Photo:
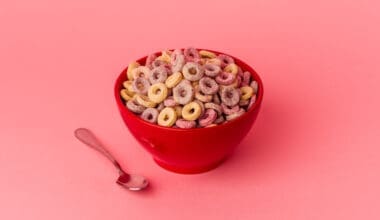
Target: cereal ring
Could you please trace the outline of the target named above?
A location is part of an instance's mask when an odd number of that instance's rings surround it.
[[[174,96],[170,96],[166,98],[163,103],[165,107],[172,107],[176,106],[177,103],[175,101],[173,97]]]
[[[243,100],[247,100],[252,97],[253,93],[253,88],[249,86],[244,86],[240,88],[241,95],[241,99]]]
[[[200,116],[202,116],[204,113],[206,109],[203,103],[204,102],[202,102],[198,100],[194,100],[194,102],[198,103],[201,108],[201,112]]]
[[[227,66],[228,64],[235,63],[232,57],[229,56],[224,54],[220,54],[218,57],[221,61],[221,67],[223,68]]]
[[[241,99],[239,102],[239,106],[247,106],[250,102],[250,100],[245,100]]]
[[[174,109],[170,107],[165,107],[159,114],[158,116],[157,123],[162,126],[169,127],[171,127],[175,123],[177,119],[177,115]]]
[[[224,72],[220,73],[215,79],[219,84],[224,85],[229,85],[233,83],[236,77],[236,75],[230,73]]]
[[[123,82],[123,87],[128,90],[130,90],[128,89],[132,87],[132,83],[133,81],[128,80]]]
[[[132,70],[132,75],[133,79],[136,79],[140,77],[144,77],[144,78],[148,79],[150,75],[150,69],[148,67],[144,66],[139,66]]]
[[[176,86],[182,79],[183,77],[182,78],[182,74],[181,72],[177,72],[173,74],[166,79],[165,83],[168,88],[172,88]]]
[[[253,89],[253,93],[256,94],[257,94],[258,89],[258,85],[257,81],[252,81],[250,85]]]
[[[238,73],[237,74],[242,77],[243,77],[243,71],[241,67],[239,65],[238,67]]]
[[[222,113],[222,107],[219,105],[212,102],[208,102],[210,103],[205,103],[204,106],[206,109],[214,109],[218,114],[219,117]]]
[[[221,99],[224,104],[228,106],[234,106],[238,104],[240,99],[240,95],[237,89],[230,87],[225,87],[221,92]]]
[[[145,78],[141,77],[137,77],[132,83],[132,87],[134,91],[135,92],[139,94],[147,94],[148,90],[150,86],[150,85],[149,81]]]
[[[151,86],[148,91],[148,96],[151,101],[155,103],[160,103],[165,100],[168,94],[168,90],[164,83],[156,83]]]
[[[239,107],[238,105],[237,105],[230,107],[226,105],[223,102],[221,105],[222,110],[224,114],[228,115],[238,112],[240,108]]]
[[[203,94],[199,91],[196,91],[195,94],[195,98],[199,100],[199,101],[206,102],[210,102],[212,100],[213,96],[211,95],[207,95]]]
[[[200,80],[203,76],[204,72],[202,67],[197,63],[193,62],[188,62],[183,66],[182,71],[184,78],[191,81],[195,81]]]
[[[238,67],[235,63],[231,63],[227,65],[223,70],[225,72],[229,72],[227,73],[235,74],[235,76],[238,72]]]
[[[222,61],[220,59],[216,58],[211,58],[213,59],[208,59],[206,63],[207,64],[211,64],[216,65],[220,67],[222,65]]]
[[[213,102],[217,104],[221,104],[221,101],[218,94],[214,94],[213,98]]]
[[[200,49],[199,54],[201,58],[205,58],[209,59],[216,58],[216,54],[212,52],[205,50],[201,50]]]
[[[190,81],[184,80],[182,80],[177,86],[173,88],[173,97],[176,102],[180,104],[184,105],[192,101],[194,96],[194,92],[193,88],[189,82]]]
[[[144,120],[147,121],[151,123],[156,123],[157,121],[158,116],[159,112],[158,111],[156,108],[148,108],[146,109],[142,112],[142,113],[140,117]]]
[[[239,111],[230,115],[228,115],[226,116],[226,120],[229,121],[234,119],[244,114],[245,112],[246,111],[242,108],[240,108]]]
[[[147,58],[145,63],[145,67],[146,66],[150,68],[152,67],[152,64],[155,59],[156,61],[157,56],[154,54],[150,54]]]
[[[140,66],[141,65],[137,62],[132,62],[128,65],[127,72],[127,77],[129,80],[133,80],[133,77],[132,70]]]
[[[199,104],[195,102],[190,102],[183,107],[182,112],[182,117],[186,120],[194,120],[198,119],[198,118],[201,114],[201,108]]]
[[[164,65],[167,64],[167,63],[161,60],[155,59],[157,60],[154,60],[151,64],[151,68],[156,68]]]
[[[251,73],[247,71],[243,73],[242,87],[243,86],[248,86],[250,81],[251,75]]]
[[[215,124],[219,124],[224,122],[225,120],[224,116],[222,115],[220,115],[214,122]]]
[[[256,95],[253,95],[250,100],[248,107],[249,109],[256,101]]]
[[[122,89],[120,92],[121,97],[126,101],[128,101],[132,99],[133,98],[133,94],[132,96],[129,94],[127,89]]]
[[[217,93],[219,89],[219,85],[217,84],[215,80],[209,77],[203,77],[199,82],[199,87],[201,91],[205,94],[210,95],[215,94]]]
[[[181,106],[178,105],[173,108],[175,109],[177,116],[177,118],[181,118],[182,116],[182,106]]]
[[[198,120],[199,125],[202,127],[208,126],[209,125],[213,123],[217,117],[217,114],[215,110],[213,109],[207,109],[203,115]]]
[[[131,111],[137,114],[141,114],[146,108],[145,107],[138,104],[135,99],[133,99],[129,100],[126,104],[127,108]]]
[[[205,75],[209,76],[210,77],[214,77],[218,75],[221,71],[221,70],[220,66],[213,64],[205,64],[204,67]]]
[[[194,121],[190,121],[182,119],[178,119],[175,124],[180,128],[188,129],[193,128],[196,126],[196,122]]]
[[[153,68],[150,73],[149,79],[152,85],[153,84],[158,83],[162,83],[166,80],[168,75],[168,71],[165,67],[161,66]]]
[[[159,112],[165,107],[164,104],[165,103],[160,103],[156,108]]]
[[[181,71],[185,63],[185,56],[183,55],[181,50],[175,50],[171,55],[171,62],[172,66],[171,68],[173,73]]]
[[[184,50],[185,60],[189,62],[189,61],[192,62],[197,62],[200,58],[199,52],[197,51],[198,50],[192,47],[190,47],[185,49]]]
[[[137,94],[135,97],[136,100],[138,104],[139,104],[147,108],[152,108],[156,106],[156,103],[150,100],[147,96],[143,95]]]
[[[167,50],[163,51],[162,52],[161,56],[158,57],[157,60],[160,60],[166,63],[170,63],[171,61],[171,56],[170,51],[165,51]]]

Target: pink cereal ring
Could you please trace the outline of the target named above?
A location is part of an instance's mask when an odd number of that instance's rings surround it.
[[[196,122],[194,121],[190,121],[183,119],[178,119],[175,124],[177,127],[185,129],[188,129],[196,127]]]
[[[172,65],[171,69],[173,73],[174,73],[178,72],[182,70],[183,66],[185,63],[185,57],[182,52],[182,50],[176,49],[176,51],[175,49],[171,55],[171,65]]]
[[[221,54],[217,57],[222,61],[221,63],[221,67],[223,68],[229,64],[234,63],[235,63],[232,57],[229,56],[224,54]]]
[[[232,87],[225,87],[221,92],[221,99],[224,104],[228,106],[234,106],[238,104],[240,99],[240,92],[236,89]]]
[[[213,64],[205,64],[204,67],[205,75],[209,76],[210,77],[216,77],[221,71],[221,70],[220,66]]]
[[[251,73],[247,71],[243,73],[243,80],[241,85],[244,86],[248,86],[250,81],[251,75]]]
[[[243,77],[243,71],[241,67],[239,65],[238,67],[238,73],[237,74],[242,77]]]
[[[253,94],[257,94],[258,89],[258,85],[257,81],[252,81],[250,84],[250,85],[253,89]]]
[[[216,124],[220,124],[224,122],[225,120],[224,116],[222,115],[221,115],[213,122]]]
[[[192,47],[191,47],[184,49],[184,53],[186,61],[194,62],[198,62],[200,60],[200,56],[198,50]]]
[[[207,126],[211,124],[216,120],[217,116],[217,114],[215,110],[213,109],[207,109],[203,115],[198,121],[200,126],[203,127]]]
[[[194,96],[194,90],[190,83],[188,81],[184,80],[178,84],[178,85],[173,88],[173,97],[176,102],[180,104],[185,105],[192,101]]]
[[[222,108],[221,106],[212,102],[208,102],[210,103],[205,103],[204,106],[206,109],[213,109],[218,113],[218,117],[219,116],[223,113]]]
[[[252,108],[251,107],[256,101],[256,95],[253,95],[250,100],[248,107],[248,108]]]
[[[217,82],[222,85],[229,85],[233,83],[235,79],[236,76],[233,74],[225,72],[220,73],[215,79],[216,81]]]
[[[237,88],[241,87],[242,83],[242,77],[238,75],[236,79],[237,81],[237,85],[236,86]]]
[[[209,77],[203,77],[199,82],[199,88],[204,94],[208,95],[212,95],[217,93],[219,89],[219,85],[217,84],[215,80]]]
[[[149,80],[151,84],[162,83],[167,79],[168,74],[168,70],[163,66],[159,66],[152,69],[152,70],[149,77]]]
[[[165,107],[163,102],[159,104],[156,108],[159,112]]]
[[[167,63],[161,60],[155,59],[157,60],[155,60],[151,63],[151,67],[154,68],[165,65]]]
[[[173,96],[171,96],[167,97],[164,101],[164,103],[163,101],[165,107],[173,107],[177,105],[177,104],[174,99]]]
[[[151,123],[156,123],[157,121],[158,116],[159,112],[158,111],[156,108],[148,108],[146,109],[142,112],[142,113],[140,117],[144,120],[147,121]]]
[[[230,107],[224,104],[224,103],[222,105],[221,103],[221,107],[223,112],[224,113],[227,115],[228,115],[238,112],[240,108],[239,105],[237,105]]]
[[[139,78],[134,79],[132,83],[132,87],[135,92],[141,94],[147,94],[148,90],[150,86],[150,84],[148,80],[146,78],[142,77],[137,77]]]
[[[242,108],[240,108],[239,111],[230,115],[228,115],[226,116],[226,120],[229,121],[235,119],[239,117],[245,113],[245,110]]]
[[[203,76],[204,75],[204,71],[202,67],[202,66],[197,63],[193,62],[188,62],[183,66],[182,71],[184,78],[190,81],[196,81],[200,80]]]
[[[129,100],[126,104],[127,108],[131,111],[137,114],[141,114],[146,108],[145,107],[138,104],[135,99],[133,99]]]
[[[145,65],[146,66],[150,68],[152,67],[152,63],[156,60],[157,56],[155,54],[152,54],[148,55],[148,56],[146,60]]]

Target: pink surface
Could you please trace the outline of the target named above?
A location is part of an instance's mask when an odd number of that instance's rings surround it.
[[[304,1],[298,0],[260,1],[238,0],[229,2],[211,1],[204,3],[199,0],[182,3],[172,0],[145,2],[133,1],[59,1],[0,1],[0,85],[1,103],[0,126],[0,219],[229,219],[379,219],[380,151],[380,106],[379,102],[380,64],[380,36],[379,1],[353,1]],[[170,173],[158,167],[132,137],[121,120],[112,96],[113,83],[120,71],[132,60],[159,49],[189,46],[220,50],[235,55],[253,66],[262,77],[266,91],[261,113],[254,127],[230,160],[212,172],[189,176]],[[117,173],[109,162],[74,139],[73,130],[80,126],[89,127],[105,142],[127,170],[146,175],[152,182],[152,189],[143,193],[130,193],[115,184]]]

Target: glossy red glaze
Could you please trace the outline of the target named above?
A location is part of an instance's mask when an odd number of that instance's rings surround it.
[[[207,171],[219,165],[225,158],[229,156],[247,134],[251,128],[259,112],[263,97],[263,84],[257,73],[248,65],[237,58],[232,56],[235,60],[235,62],[245,70],[251,72],[253,77],[258,83],[258,90],[256,102],[245,114],[238,118],[229,122],[213,127],[188,129],[172,128],[168,128],[146,122],[135,115],[126,108],[120,96],[120,91],[122,88],[122,83],[127,79],[126,74],[127,68],[123,70],[117,79],[114,89],[114,93],[119,110],[124,121],[131,133],[146,150],[151,153],[155,161],[162,167],[168,170],[180,173],[198,173]],[[145,63],[146,56],[138,60],[139,63]],[[212,51],[219,54],[221,52]]]

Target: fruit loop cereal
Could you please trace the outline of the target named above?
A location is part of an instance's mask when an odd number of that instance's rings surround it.
[[[200,50],[190,47],[185,49],[165,50],[160,55],[154,54],[149,55],[144,63],[131,62],[126,72],[127,80],[123,82],[123,88],[120,92],[120,96],[125,102],[126,108],[147,122],[167,127],[172,127],[180,129],[186,129],[216,126],[239,117],[245,113],[255,102],[258,89],[258,83],[252,77],[251,73],[244,70],[236,64],[233,58],[227,55],[219,54],[205,50]]]

